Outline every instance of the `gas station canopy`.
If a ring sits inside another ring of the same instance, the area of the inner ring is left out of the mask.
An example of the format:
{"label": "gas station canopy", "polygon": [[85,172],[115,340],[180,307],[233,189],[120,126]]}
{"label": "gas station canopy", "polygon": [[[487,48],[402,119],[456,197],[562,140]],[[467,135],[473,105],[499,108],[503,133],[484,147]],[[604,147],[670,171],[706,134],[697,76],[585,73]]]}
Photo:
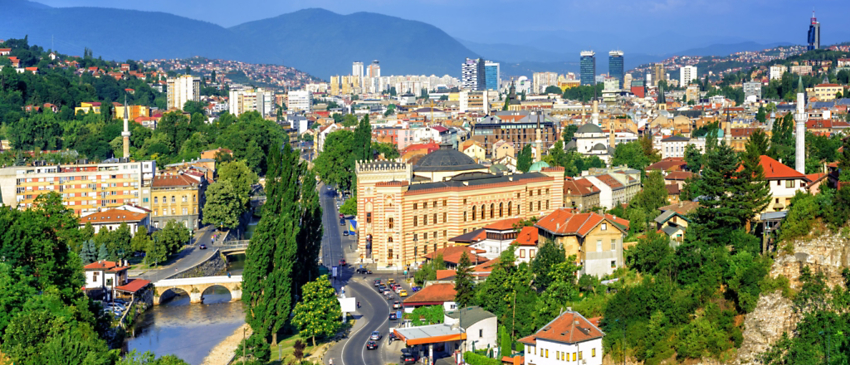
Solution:
{"label": "gas station canopy", "polygon": [[460,328],[453,328],[453,326],[445,324],[432,325],[406,328],[397,328],[392,330],[399,339],[404,341],[406,346],[423,345],[441,343],[452,341],[466,340],[467,335],[462,332]]}

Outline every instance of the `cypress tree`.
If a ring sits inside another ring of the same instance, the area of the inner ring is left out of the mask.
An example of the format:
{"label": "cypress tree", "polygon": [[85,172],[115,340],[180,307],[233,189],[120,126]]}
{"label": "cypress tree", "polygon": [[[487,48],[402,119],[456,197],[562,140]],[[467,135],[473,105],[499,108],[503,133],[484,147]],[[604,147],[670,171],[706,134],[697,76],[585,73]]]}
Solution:
{"label": "cypress tree", "polygon": [[302,186],[300,203],[301,207],[301,219],[300,230],[297,237],[298,247],[296,266],[294,271],[297,275],[295,293],[302,297],[301,290],[305,284],[316,279],[318,275],[318,258],[323,234],[322,211],[318,192],[316,188],[316,176],[312,170],[307,170],[302,179]]}
{"label": "cypress tree", "polygon": [[469,257],[466,251],[464,251],[460,258],[456,272],[455,285],[456,294],[455,301],[459,308],[463,308],[471,304],[474,298],[474,286],[471,273],[472,269],[472,265]]}
{"label": "cypress tree", "polygon": [[286,143],[282,152],[277,148],[273,148],[269,155],[270,162],[267,177],[267,201],[264,207],[263,215],[246,253],[247,259],[244,273],[242,298],[246,311],[246,322],[254,329],[255,342],[264,345],[261,349],[252,350],[256,357],[262,360],[269,360],[268,343],[277,344],[277,335],[288,321],[292,308],[294,292],[293,271],[297,249],[296,238],[299,232],[300,216],[298,201],[300,194],[300,176],[303,168],[298,159],[298,154]]}
{"label": "cypress tree", "polygon": [[105,244],[106,243],[102,243],[97,253],[97,261],[105,260],[109,257],[109,253]]}
{"label": "cypress tree", "polygon": [[517,170],[524,172],[528,172],[532,164],[533,156],[532,158],[531,145],[527,143],[521,150],[517,159]]}
{"label": "cypress tree", "polygon": [[769,203],[771,198],[770,188],[764,174],[763,168],[760,164],[761,157],[766,147],[766,139],[764,133],[759,130],[760,134],[754,133],[750,138],[746,146],[746,150],[741,159],[741,167],[737,177],[734,182],[737,187],[738,194],[732,194],[732,198],[738,201],[738,206],[740,210],[739,217],[742,224],[748,224],[753,217],[763,211]]}
{"label": "cypress tree", "polygon": [[731,197],[738,193],[736,183],[733,178],[737,176],[737,171],[739,164],[738,156],[729,145],[722,143],[710,151],[707,155],[707,160],[703,169],[701,189],[702,197],[699,206],[694,214],[694,236],[705,242],[709,242],[721,245],[727,243],[729,236],[735,229],[739,228],[741,223],[740,218],[739,202]]}

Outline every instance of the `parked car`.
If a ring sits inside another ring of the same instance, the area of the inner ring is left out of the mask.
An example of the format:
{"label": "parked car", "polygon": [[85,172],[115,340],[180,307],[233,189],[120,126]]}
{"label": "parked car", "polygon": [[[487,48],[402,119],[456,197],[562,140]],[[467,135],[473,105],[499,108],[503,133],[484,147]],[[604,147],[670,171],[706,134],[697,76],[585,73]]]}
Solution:
{"label": "parked car", "polygon": [[344,230],[343,232],[343,236],[349,236],[349,232],[348,230]]}
{"label": "parked car", "polygon": [[358,274],[371,274],[370,270],[369,270],[365,268],[359,268],[354,271]]}
{"label": "parked car", "polygon": [[376,287],[381,286],[382,283],[380,279],[375,279],[374,282],[374,286]]}
{"label": "parked car", "polygon": [[403,289],[401,290],[400,290],[398,294],[399,294],[400,297],[407,297],[408,295],[407,291]]}
{"label": "parked car", "polygon": [[399,309],[401,308],[401,304],[398,300],[394,301],[393,305],[393,309]]}
{"label": "parked car", "polygon": [[204,244],[200,244],[199,249],[202,250],[206,250],[207,248],[208,247]]}
{"label": "parked car", "polygon": [[392,320],[396,320],[398,319],[396,313],[397,312],[390,312],[389,315],[389,320],[394,321]]}
{"label": "parked car", "polygon": [[378,331],[373,331],[371,334],[369,339],[372,340],[377,341],[383,338],[380,332]]}
{"label": "parked car", "polygon": [[367,350],[376,350],[378,347],[378,345],[376,341],[368,341],[366,345]]}
{"label": "parked car", "polygon": [[412,288],[411,286],[411,291],[413,292],[417,292],[422,289],[418,286],[413,286]]}
{"label": "parked car", "polygon": [[392,278],[388,278],[387,281],[388,285],[389,283],[390,285],[395,284],[395,280]]}
{"label": "parked car", "polygon": [[403,349],[400,359],[403,364],[408,365],[416,364],[419,360],[418,354],[416,354],[410,351],[404,351]]}

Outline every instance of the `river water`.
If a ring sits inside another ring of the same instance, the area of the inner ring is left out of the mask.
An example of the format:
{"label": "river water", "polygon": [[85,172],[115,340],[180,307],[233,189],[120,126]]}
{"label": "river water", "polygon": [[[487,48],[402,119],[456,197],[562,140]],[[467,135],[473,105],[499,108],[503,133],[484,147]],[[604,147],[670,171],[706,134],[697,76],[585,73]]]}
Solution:
{"label": "river water", "polygon": [[[160,305],[154,306],[139,317],[128,335],[126,346],[127,351],[136,350],[140,353],[150,351],[159,356],[169,354],[175,355],[192,365],[199,365],[212,349],[245,322],[241,301],[231,301],[231,296],[228,290],[220,287],[212,287],[203,293],[205,304],[190,304],[189,296],[184,292]],[[244,263],[244,255],[235,255],[234,260],[228,260],[228,269],[234,275],[241,274]]]}

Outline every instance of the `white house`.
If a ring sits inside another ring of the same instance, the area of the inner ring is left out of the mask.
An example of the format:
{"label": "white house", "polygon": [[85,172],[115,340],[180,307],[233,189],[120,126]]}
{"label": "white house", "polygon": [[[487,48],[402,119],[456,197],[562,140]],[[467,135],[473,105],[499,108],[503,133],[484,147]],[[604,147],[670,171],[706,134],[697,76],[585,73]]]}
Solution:
{"label": "white house", "polygon": [[126,209],[111,209],[104,211],[92,213],[84,216],[80,218],[80,228],[88,224],[92,224],[95,234],[99,233],[102,230],[117,230],[122,224],[126,224],[130,230],[131,236],[135,236],[136,232],[148,233],[150,229],[150,221],[148,213],[131,210]]}
{"label": "white house", "polygon": [[124,285],[127,280],[127,271],[129,267],[126,263],[106,261],[99,261],[84,266],[86,282],[85,291],[102,290],[107,294],[107,301],[113,294],[113,290],[117,287]]}
{"label": "white house", "polygon": [[809,178],[790,167],[783,164],[763,154],[760,158],[760,165],[764,171],[765,178],[768,182],[772,197],[770,202],[764,212],[781,211],[787,210],[791,202],[791,200],[798,191],[803,192],[807,191],[807,186],[810,181]]}
{"label": "white house", "polygon": [[661,148],[662,158],[684,157],[685,147],[689,144],[690,139],[682,136],[678,136],[674,135],[661,140]]}
{"label": "white house", "polygon": [[317,139],[316,147],[318,152],[323,152],[324,143],[328,135],[333,132],[343,128],[337,123],[333,123],[321,128],[320,129],[316,139]]}
{"label": "white house", "polygon": [[462,328],[467,335],[465,343],[466,348],[465,351],[480,350],[498,347],[497,319],[495,315],[479,307],[475,306],[446,312],[444,315],[444,323],[448,325],[453,325],[457,324]]}
{"label": "white house", "polygon": [[569,307],[566,311],[533,334],[518,340],[525,345],[525,365],[573,364],[592,365],[601,365],[603,357],[602,339],[606,335],[597,326],[577,312],[573,312]]}

